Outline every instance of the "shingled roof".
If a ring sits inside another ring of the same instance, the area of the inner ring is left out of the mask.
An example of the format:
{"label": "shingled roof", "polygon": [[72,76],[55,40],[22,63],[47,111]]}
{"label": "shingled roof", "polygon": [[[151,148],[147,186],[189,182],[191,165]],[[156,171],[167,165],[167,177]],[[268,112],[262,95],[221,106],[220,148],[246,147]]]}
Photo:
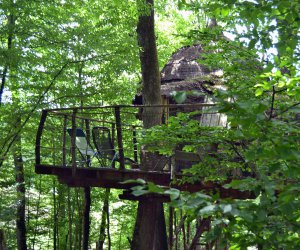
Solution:
{"label": "shingled roof", "polygon": [[180,48],[177,52],[174,53],[168,63],[164,67],[161,72],[161,94],[165,96],[170,96],[173,91],[183,91],[194,90],[210,94],[212,94],[210,87],[220,82],[220,77],[217,76],[217,70],[211,70],[207,67],[199,63],[203,58],[200,57],[204,52],[201,45],[197,44],[197,45],[188,46]]}

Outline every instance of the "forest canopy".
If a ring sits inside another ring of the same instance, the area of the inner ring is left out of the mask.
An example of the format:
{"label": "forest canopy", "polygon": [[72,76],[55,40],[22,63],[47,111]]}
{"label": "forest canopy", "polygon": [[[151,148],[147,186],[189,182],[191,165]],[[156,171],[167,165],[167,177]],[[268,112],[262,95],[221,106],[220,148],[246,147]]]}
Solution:
{"label": "forest canopy", "polygon": [[[300,4],[298,0],[180,0],[176,1],[156,0],[154,4],[156,41],[160,71],[168,61],[172,54],[182,47],[201,43],[208,52],[199,61],[210,69],[222,69],[224,89],[213,92],[218,111],[227,116],[231,129],[211,128],[200,129],[190,117],[182,115],[170,121],[169,126],[153,127],[143,142],[153,145],[160,140],[159,147],[152,147],[153,151],[170,156],[174,145],[189,142],[184,151],[193,152],[217,142],[224,156],[220,162],[211,156],[186,171],[196,177],[211,181],[223,181],[234,169],[248,174],[246,178],[236,179],[224,185],[227,189],[231,188],[254,193],[256,198],[245,200],[223,199],[218,194],[210,195],[199,192],[191,194],[172,189],[166,191],[152,185],[142,186],[145,192],[165,192],[171,196],[171,202],[163,206],[167,214],[174,212],[177,249],[194,249],[192,239],[197,237],[197,223],[210,221],[210,231],[201,235],[201,243],[221,248],[242,249],[253,247],[260,249],[295,249],[300,245],[299,238],[300,219],[299,180],[300,176],[299,123],[300,102],[299,75],[300,48],[299,44]],[[55,177],[35,174],[35,138],[42,109],[103,105],[129,104],[140,90],[141,70],[136,30],[140,10],[137,6],[141,0],[110,1],[72,0],[53,1],[17,0],[3,0],[0,4],[0,72],[1,79],[0,94],[0,243],[8,249],[80,249],[82,245],[84,190],[80,188],[70,188],[59,183]],[[94,248],[102,239],[101,217],[109,195],[109,234],[104,243],[104,249],[129,249],[136,215],[136,203],[117,199],[120,191],[92,188],[91,193],[91,224],[89,245]],[[181,102],[187,95],[183,93],[175,93],[175,100]],[[209,25],[212,19],[218,24],[213,28]]]}

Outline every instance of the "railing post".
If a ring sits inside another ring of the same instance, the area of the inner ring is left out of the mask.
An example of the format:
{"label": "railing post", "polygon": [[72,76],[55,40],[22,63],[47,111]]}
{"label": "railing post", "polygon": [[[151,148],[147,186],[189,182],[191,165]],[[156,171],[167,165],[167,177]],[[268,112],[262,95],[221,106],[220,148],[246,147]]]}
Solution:
{"label": "railing post", "polygon": [[[112,145],[114,149],[115,147],[115,123],[113,123],[111,124],[112,128],[112,136],[111,134],[112,140]],[[115,168],[115,161],[113,161],[112,166],[112,168]]]}
{"label": "railing post", "polygon": [[137,164],[138,160],[138,152],[137,145],[136,132],[136,128],[137,127],[133,126],[133,142],[134,156],[134,160]]}
{"label": "railing post", "polygon": [[66,141],[67,125],[67,115],[64,115],[64,119],[63,132],[63,155],[62,164],[65,168],[66,164]]}
{"label": "railing post", "polygon": [[36,167],[40,165],[41,164],[40,153],[40,148],[41,138],[43,130],[47,115],[48,111],[47,110],[43,110],[37,133],[36,140],[35,154],[36,156]]}
{"label": "railing post", "polygon": [[116,105],[115,110],[116,127],[117,133],[117,138],[119,154],[120,168],[121,170],[125,169],[124,156],[123,144],[122,137],[122,127],[121,123],[120,108],[121,107],[117,106]]}
{"label": "railing post", "polygon": [[72,175],[74,178],[76,171],[77,164],[76,161],[76,128],[77,130],[76,123],[76,117],[77,109],[75,109],[73,110],[72,119],[72,131],[71,144],[71,148],[72,166]]}
{"label": "railing post", "polygon": [[[86,131],[86,137],[88,145],[90,145],[90,123],[88,119],[85,119]],[[86,162],[87,167],[90,167],[91,165],[91,159],[90,155],[85,156],[87,157]]]}

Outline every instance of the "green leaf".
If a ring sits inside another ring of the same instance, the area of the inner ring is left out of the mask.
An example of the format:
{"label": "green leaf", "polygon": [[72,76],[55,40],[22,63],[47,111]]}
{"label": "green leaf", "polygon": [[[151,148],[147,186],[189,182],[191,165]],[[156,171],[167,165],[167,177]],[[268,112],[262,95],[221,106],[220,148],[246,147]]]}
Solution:
{"label": "green leaf", "polygon": [[179,92],[175,92],[171,93],[177,103],[181,104],[182,103],[186,100],[187,96],[186,92],[185,91],[181,91]]}
{"label": "green leaf", "polygon": [[249,49],[253,49],[255,46],[257,42],[257,40],[256,39],[252,39],[249,43],[248,47]]}
{"label": "green leaf", "polygon": [[148,182],[147,184],[148,190],[149,192],[156,193],[161,193],[165,190],[164,189],[155,184],[151,182]]}
{"label": "green leaf", "polygon": [[132,194],[135,196],[140,196],[146,194],[150,193],[149,192],[148,190],[135,190],[131,192],[133,193]]}
{"label": "green leaf", "polygon": [[228,16],[230,10],[226,8],[222,8],[221,11],[221,15],[224,17]]}
{"label": "green leaf", "polygon": [[172,188],[168,190],[167,190],[163,193],[168,194],[169,194],[171,199],[171,201],[176,200],[178,197],[179,199],[180,193],[181,192],[177,189]]}
{"label": "green leaf", "polygon": [[232,205],[230,204],[226,204],[228,205],[224,205],[222,208],[224,213],[228,213],[232,211]]}
{"label": "green leaf", "polygon": [[124,184],[139,184],[143,185],[146,184],[146,181],[142,179],[139,178],[135,180],[127,180],[119,183]]}
{"label": "green leaf", "polygon": [[255,96],[261,96],[263,93],[263,89],[259,88],[258,87],[255,91]]}
{"label": "green leaf", "polygon": [[212,214],[215,210],[216,212],[217,206],[218,205],[215,205],[211,204],[211,205],[206,206],[199,211],[199,214],[205,215]]}

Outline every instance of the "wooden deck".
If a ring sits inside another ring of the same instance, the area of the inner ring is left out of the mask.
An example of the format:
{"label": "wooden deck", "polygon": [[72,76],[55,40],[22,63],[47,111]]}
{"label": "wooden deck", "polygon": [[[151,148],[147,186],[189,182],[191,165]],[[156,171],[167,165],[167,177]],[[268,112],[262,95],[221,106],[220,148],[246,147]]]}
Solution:
{"label": "wooden deck", "polygon": [[182,174],[177,174],[174,180],[171,180],[171,176],[169,172],[149,172],[138,170],[130,170],[124,169],[124,170],[109,168],[83,168],[77,167],[75,170],[70,166],[65,167],[48,165],[36,165],[36,173],[40,174],[55,175],[57,176],[60,183],[65,184],[71,187],[96,187],[120,189],[127,190],[138,184],[126,183],[127,184],[121,183],[128,180],[144,179],[147,182],[152,182],[160,186],[176,188],[182,191],[195,192],[200,191],[211,194],[218,192],[222,198],[244,199],[253,198],[252,194],[248,192],[242,192],[238,190],[223,188],[220,184],[212,182],[199,182],[191,184],[189,183],[180,184],[179,182],[183,176]]}
{"label": "wooden deck", "polygon": [[[176,188],[182,191],[195,192],[200,191],[210,194],[219,193],[220,197],[224,198],[243,199],[252,198],[253,194],[236,190],[223,188],[222,184],[215,182],[204,182],[200,180],[195,183],[182,183],[183,176],[179,170],[172,180],[170,172],[149,172],[133,169],[129,170],[125,168],[125,160],[130,156],[137,165],[141,149],[138,141],[145,132],[142,128],[141,121],[136,118],[141,109],[150,106],[128,106],[116,105],[118,106],[94,107],[78,107],[47,110],[43,110],[36,138],[36,173],[41,174],[56,175],[61,183],[65,184],[71,187],[95,187],[121,189],[124,190],[122,197],[126,199],[144,199],[148,197],[168,199],[165,195],[150,194],[137,198],[130,194],[130,190],[135,184],[123,183],[126,181],[140,179],[168,188]],[[111,139],[109,150],[112,150],[118,153],[118,169],[112,168],[98,168],[99,164],[106,165],[94,160],[93,156],[103,154],[99,148],[100,143],[93,132],[95,128],[106,128],[109,132],[107,138]],[[207,123],[217,112],[212,109],[214,105],[209,104],[187,105],[163,105],[151,106],[151,108],[157,108],[161,113],[162,107],[165,113],[164,118],[170,115],[170,109],[174,109],[174,116],[178,110],[186,109],[186,112],[197,109],[201,112],[201,120],[199,120],[199,126],[215,126],[219,123]],[[198,162],[201,160],[197,154],[176,151],[174,158],[179,161]],[[82,129],[80,151],[78,148],[76,134],[77,129]],[[79,167],[80,163],[89,161],[91,167]],[[67,130],[76,131],[69,134]],[[159,158],[155,165],[161,163]]]}

